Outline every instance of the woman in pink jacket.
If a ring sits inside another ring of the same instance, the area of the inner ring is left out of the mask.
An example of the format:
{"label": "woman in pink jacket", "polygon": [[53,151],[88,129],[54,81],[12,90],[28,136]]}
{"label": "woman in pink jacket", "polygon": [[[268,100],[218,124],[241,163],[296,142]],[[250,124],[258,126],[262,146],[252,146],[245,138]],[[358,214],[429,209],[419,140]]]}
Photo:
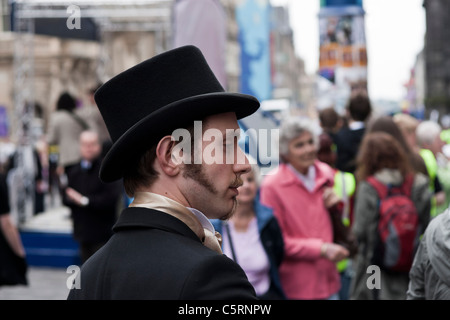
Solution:
{"label": "woman in pink jacket", "polygon": [[304,119],[292,118],[285,121],[280,128],[280,157],[282,162],[275,172],[266,176],[261,187],[261,202],[272,208],[281,228],[285,244],[285,258],[280,267],[280,278],[286,294],[289,299],[337,299],[337,294],[340,288],[340,279],[336,266],[336,262],[346,258],[349,253],[344,247],[333,243],[333,227],[327,210],[338,204],[339,200],[332,190],[333,180],[333,171],[331,167],[317,160],[318,140],[310,120]]}

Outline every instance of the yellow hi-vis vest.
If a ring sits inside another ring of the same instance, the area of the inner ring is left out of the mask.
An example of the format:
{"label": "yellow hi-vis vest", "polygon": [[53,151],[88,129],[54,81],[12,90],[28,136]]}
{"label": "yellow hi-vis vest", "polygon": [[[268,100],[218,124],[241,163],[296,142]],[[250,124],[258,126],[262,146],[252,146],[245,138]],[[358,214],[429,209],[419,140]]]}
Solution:
{"label": "yellow hi-vis vest", "polygon": [[[437,175],[438,167],[436,159],[434,155],[431,150],[425,149],[421,149],[419,152],[422,157],[424,160],[426,166],[430,181],[430,185],[429,186],[431,191],[434,193],[435,190],[434,183],[435,180]],[[430,213],[431,217],[435,217],[437,213],[437,209],[435,197],[433,197],[432,196]]]}
{"label": "yellow hi-vis vest", "polygon": [[446,144],[450,144],[450,129],[444,129],[446,130],[442,130],[440,136],[442,141],[443,140]]}
{"label": "yellow hi-vis vest", "polygon": [[[344,203],[343,222],[345,226],[350,226],[349,210],[350,212],[350,197],[355,193],[356,185],[355,179],[353,174],[348,172],[336,171],[334,178],[334,186],[333,188],[337,195],[342,199]],[[344,259],[337,263],[337,268],[339,272],[344,271],[347,267],[348,263],[348,259]]]}

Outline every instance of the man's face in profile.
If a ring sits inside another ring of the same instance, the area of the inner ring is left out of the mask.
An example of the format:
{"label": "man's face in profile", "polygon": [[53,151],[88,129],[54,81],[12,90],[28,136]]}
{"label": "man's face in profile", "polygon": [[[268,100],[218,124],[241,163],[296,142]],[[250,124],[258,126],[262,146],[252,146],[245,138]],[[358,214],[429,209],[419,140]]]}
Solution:
{"label": "man's face in profile", "polygon": [[234,112],[230,112],[207,117],[202,123],[203,130],[202,134],[201,141],[197,140],[192,153],[193,158],[199,159],[201,155],[201,163],[196,162],[189,164],[184,164],[183,173],[183,192],[191,207],[198,209],[205,214],[208,218],[217,219],[227,219],[233,214],[237,204],[238,187],[242,185],[241,174],[250,171],[250,164],[238,144],[239,137],[235,134],[240,129]]}

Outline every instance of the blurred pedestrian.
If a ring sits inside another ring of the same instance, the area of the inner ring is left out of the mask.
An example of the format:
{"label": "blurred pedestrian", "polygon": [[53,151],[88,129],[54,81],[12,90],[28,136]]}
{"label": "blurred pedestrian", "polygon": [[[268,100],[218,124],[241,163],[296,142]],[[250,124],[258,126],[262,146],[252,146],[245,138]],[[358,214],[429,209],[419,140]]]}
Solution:
{"label": "blurred pedestrian", "polygon": [[[341,171],[335,168],[336,156],[336,151],[332,140],[326,132],[322,132],[319,136],[319,142],[318,159],[333,168],[334,172],[334,182],[333,189],[337,196],[341,199],[343,204],[342,211],[342,221],[345,227],[351,228],[353,217],[353,212],[356,184],[355,178],[353,173]],[[337,262],[337,268],[341,277],[341,288],[339,292],[339,300],[348,300],[349,296],[349,288],[353,274],[352,259],[348,258]]]}
{"label": "blurred pedestrian", "polygon": [[26,260],[26,253],[20,235],[19,231],[12,219],[10,214],[9,195],[7,180],[7,178],[3,170],[0,170],[0,286],[11,285],[28,285],[27,274],[28,266]]}
{"label": "blurred pedestrian", "polygon": [[[447,208],[450,201],[450,184],[447,183],[450,172],[450,168],[448,168],[448,161],[440,166],[432,151],[425,149],[421,149],[418,143],[417,129],[421,121],[410,115],[404,113],[394,114],[393,119],[400,129],[411,150],[420,155],[422,159],[423,164],[420,164],[419,171],[429,176],[430,188],[433,194],[430,214],[433,218],[438,212],[442,212]],[[425,130],[421,129],[421,133],[418,135],[424,135],[424,137],[420,139],[426,139],[427,134]],[[443,179],[440,178],[441,175]]]}
{"label": "blurred pedestrian", "polygon": [[411,150],[419,153],[420,149],[417,143],[416,130],[421,121],[412,116],[408,114],[402,113],[398,113],[393,116],[393,120],[401,131],[403,135]]}
{"label": "blurred pedestrian", "polygon": [[381,269],[379,278],[381,282],[380,288],[371,288],[367,285],[368,279],[371,274],[367,272],[369,265],[380,265],[376,259],[381,238],[378,232],[380,216],[380,198],[375,187],[369,182],[369,178],[373,178],[386,187],[402,187],[407,179],[411,179],[412,185],[409,197],[412,201],[418,216],[419,228],[415,236],[422,234],[429,220],[430,201],[431,195],[428,189],[428,180],[426,176],[420,173],[416,173],[408,160],[406,153],[397,140],[389,134],[384,132],[374,132],[365,134],[358,156],[356,176],[357,180],[357,187],[354,211],[353,232],[357,239],[359,248],[354,265],[355,272],[350,291],[352,300],[370,300],[374,299],[389,300],[405,299],[409,280],[407,271],[403,272]]}
{"label": "blurred pedestrian", "polygon": [[319,111],[319,123],[322,128],[323,132],[328,134],[332,140],[334,145],[335,136],[343,126],[344,122],[342,118],[339,114],[334,107],[329,107],[323,109]]}
{"label": "blurred pedestrian", "polygon": [[86,130],[90,127],[82,118],[75,113],[76,104],[76,100],[72,95],[67,92],[63,92],[58,99],[56,109],[50,116],[50,118],[47,136],[49,147],[56,146],[58,151],[57,175],[61,175],[71,167],[77,164],[81,160],[79,146],[79,137],[82,131]]}
{"label": "blurred pedestrian", "polygon": [[284,245],[281,230],[271,209],[261,204],[259,200],[259,194],[260,176],[258,164],[252,164],[252,171],[241,175],[243,185],[238,188],[239,193],[237,197],[238,205],[234,215],[227,221],[216,219],[212,221],[215,230],[222,234],[222,247],[224,254],[231,258],[243,268],[258,297],[263,300],[273,300],[286,299],[281,285],[278,270],[284,256]]}
{"label": "blurred pedestrian", "polygon": [[280,129],[280,157],[282,162],[276,172],[265,176],[261,186],[261,202],[265,205],[272,208],[281,228],[285,246],[285,256],[279,270],[282,286],[288,299],[337,299],[341,284],[339,274],[336,268],[336,263],[349,256],[349,251],[343,246],[333,243],[333,227],[329,211],[339,204],[340,200],[332,190],[334,175],[333,169],[328,165],[317,160],[318,139],[316,130],[308,119],[290,118],[282,122]]}
{"label": "blurred pedestrian", "polygon": [[[44,181],[44,166],[41,160],[41,155],[36,146],[31,146],[30,154],[32,153],[31,157],[25,157],[25,150],[22,154],[24,164],[22,165],[30,167],[34,175],[33,185],[34,193],[33,197],[34,201],[33,206],[33,214],[36,214],[44,212],[44,205],[45,207],[44,198],[45,194],[47,190],[46,181]],[[15,174],[18,172],[15,170],[23,170],[23,168],[18,168],[18,164],[19,150],[15,150],[13,154],[11,154],[8,160],[7,170],[7,174]]]}
{"label": "blurred pedestrian", "polygon": [[[189,45],[170,50],[144,61],[112,78],[96,91],[95,99],[111,135],[114,144],[101,163],[100,177],[103,182],[112,182],[122,178],[126,192],[134,201],[122,211],[113,229],[114,233],[107,243],[84,263],[80,272],[80,289],[74,288],[69,292],[68,300],[92,299],[225,300],[256,299],[255,291],[242,268],[222,253],[219,234],[215,231],[209,219],[227,219],[233,214],[237,204],[237,188],[242,185],[241,175],[251,170],[248,161],[239,146],[235,133],[239,128],[238,120],[255,112],[260,105],[257,99],[248,95],[225,92],[208,65],[202,53],[197,47]],[[217,139],[203,140],[203,134],[208,129],[214,129]],[[218,161],[206,157],[212,146]]]}
{"label": "blurred pedestrian", "polygon": [[98,83],[89,89],[87,93],[87,104],[76,110],[76,112],[89,126],[89,128],[97,132],[99,137],[100,142],[102,146],[102,154],[106,155],[111,145],[111,139],[108,130],[99,110],[96,104],[94,97],[95,92],[101,87],[102,83]]}
{"label": "blurred pedestrian", "polygon": [[422,238],[419,246],[409,275],[410,279],[407,295],[407,300],[450,300],[450,262],[448,258],[450,255],[450,209],[448,209],[430,222]]}
{"label": "blurred pedestrian", "polygon": [[420,149],[419,153],[422,157],[424,159],[430,181],[430,188],[433,193],[432,204],[430,213],[432,218],[443,211],[438,212],[438,207],[442,206],[445,203],[446,199],[445,191],[438,174],[438,164],[437,160],[438,154],[442,152],[442,147],[445,145],[440,136],[442,131],[440,125],[433,121],[427,120],[429,121],[424,121],[419,124],[416,130],[417,142]]}
{"label": "blurred pedestrian", "polygon": [[112,233],[112,228],[118,217],[117,207],[122,198],[122,184],[118,181],[108,184],[104,183],[99,179],[99,175],[101,163],[101,146],[98,135],[95,131],[84,131],[80,134],[79,141],[79,145],[81,157],[81,162],[67,170],[67,176],[68,184],[65,190],[65,195],[62,203],[71,209],[71,217],[73,224],[73,237],[79,243],[81,262],[83,263],[93,254],[108,241]]}
{"label": "blurred pedestrian", "polygon": [[411,165],[416,172],[420,172],[427,176],[428,174],[425,162],[416,149],[411,147],[411,143],[413,143],[412,137],[409,144],[401,130],[392,117],[387,115],[383,115],[372,119],[369,124],[366,133],[377,132],[385,132],[389,134],[393,137],[398,141],[405,152],[409,160]]}
{"label": "blurred pedestrian", "polygon": [[372,112],[372,106],[369,97],[365,94],[358,94],[351,97],[348,104],[346,111],[348,115],[348,126],[341,128],[336,135],[334,140],[337,150],[336,168],[342,171],[354,173],[356,166],[356,158],[360,144],[364,135],[366,127],[366,123]]}

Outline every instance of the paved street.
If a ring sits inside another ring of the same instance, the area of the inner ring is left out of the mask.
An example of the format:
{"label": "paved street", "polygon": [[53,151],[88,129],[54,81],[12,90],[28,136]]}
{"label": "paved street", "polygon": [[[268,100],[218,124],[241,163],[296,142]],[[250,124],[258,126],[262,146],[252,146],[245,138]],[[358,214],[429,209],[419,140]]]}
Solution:
{"label": "paved street", "polygon": [[65,300],[68,294],[68,290],[66,284],[67,279],[71,274],[66,272],[66,270],[62,268],[38,267],[29,267],[28,274],[28,279],[29,283],[28,286],[10,286],[0,287],[0,300]]}

